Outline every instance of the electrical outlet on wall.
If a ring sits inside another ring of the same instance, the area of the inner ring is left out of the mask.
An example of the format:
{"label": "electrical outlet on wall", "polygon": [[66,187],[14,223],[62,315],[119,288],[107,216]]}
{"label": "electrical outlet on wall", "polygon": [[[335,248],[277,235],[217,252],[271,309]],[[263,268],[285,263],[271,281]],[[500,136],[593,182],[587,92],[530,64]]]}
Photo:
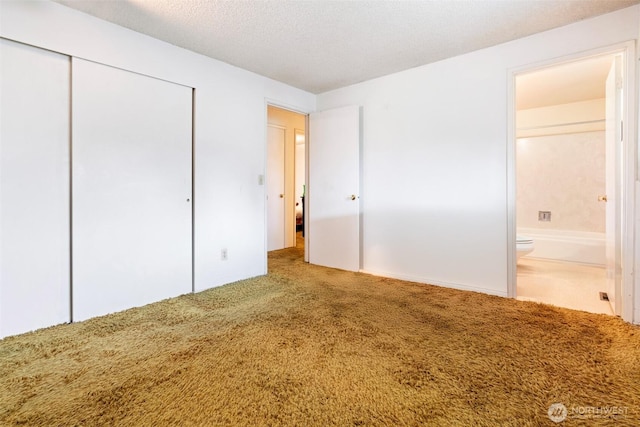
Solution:
{"label": "electrical outlet on wall", "polygon": [[551,212],[549,211],[539,211],[538,214],[538,220],[541,221],[547,221],[545,222],[551,221]]}
{"label": "electrical outlet on wall", "polygon": [[228,260],[228,253],[227,248],[223,248],[221,251],[221,260],[224,261]]}

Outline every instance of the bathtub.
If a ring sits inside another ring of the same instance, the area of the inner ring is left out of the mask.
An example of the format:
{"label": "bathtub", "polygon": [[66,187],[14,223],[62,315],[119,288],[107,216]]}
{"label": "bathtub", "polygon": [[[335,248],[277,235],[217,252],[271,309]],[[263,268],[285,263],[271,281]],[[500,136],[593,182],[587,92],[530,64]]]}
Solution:
{"label": "bathtub", "polygon": [[603,266],[606,264],[606,233],[547,229],[525,228],[517,227],[517,235],[525,235],[533,239],[534,243],[534,250],[527,257],[573,262]]}

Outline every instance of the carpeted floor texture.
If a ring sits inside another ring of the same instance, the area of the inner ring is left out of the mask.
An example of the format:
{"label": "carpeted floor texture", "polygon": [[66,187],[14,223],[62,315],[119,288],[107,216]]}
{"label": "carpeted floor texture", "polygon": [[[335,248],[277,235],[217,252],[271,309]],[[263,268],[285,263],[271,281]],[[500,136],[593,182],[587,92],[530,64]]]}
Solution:
{"label": "carpeted floor texture", "polygon": [[640,425],[640,329],[615,318],[491,296],[341,271],[304,264],[300,247],[269,254],[269,275],[75,324],[59,326],[0,340],[0,425],[57,426],[159,426],[272,425],[325,426],[332,425],[535,426],[556,425],[547,414],[551,404],[563,403],[568,411],[563,425]]}

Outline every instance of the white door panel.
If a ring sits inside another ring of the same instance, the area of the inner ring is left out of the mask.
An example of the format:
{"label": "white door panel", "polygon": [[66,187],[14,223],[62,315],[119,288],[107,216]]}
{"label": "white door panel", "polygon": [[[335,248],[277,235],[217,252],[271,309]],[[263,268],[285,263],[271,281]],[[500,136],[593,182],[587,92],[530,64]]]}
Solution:
{"label": "white door panel", "polygon": [[22,44],[0,39],[0,299],[0,338],[70,321],[69,205],[69,165],[70,57]]}
{"label": "white door panel", "polygon": [[309,119],[309,139],[307,146],[309,153],[309,185],[308,189],[309,229],[309,262],[320,265],[354,271],[360,270],[360,227],[359,223],[360,165],[360,108],[356,106],[348,106],[310,114]]}
{"label": "white door panel", "polygon": [[268,220],[267,235],[267,251],[283,249],[285,246],[285,139],[285,129],[274,126],[268,126],[267,151],[267,216]]}
{"label": "white door panel", "polygon": [[606,82],[606,160],[605,164],[606,170],[606,243],[607,293],[615,314],[621,314],[621,296],[620,292],[621,270],[621,225],[622,221],[621,214],[621,148],[621,104],[622,85],[620,72],[621,68],[621,58],[616,56],[611,66]]}
{"label": "white door panel", "polygon": [[122,310],[190,292],[192,288],[192,186],[191,179],[192,152],[192,89],[165,81],[74,58],[73,66],[73,321]]}

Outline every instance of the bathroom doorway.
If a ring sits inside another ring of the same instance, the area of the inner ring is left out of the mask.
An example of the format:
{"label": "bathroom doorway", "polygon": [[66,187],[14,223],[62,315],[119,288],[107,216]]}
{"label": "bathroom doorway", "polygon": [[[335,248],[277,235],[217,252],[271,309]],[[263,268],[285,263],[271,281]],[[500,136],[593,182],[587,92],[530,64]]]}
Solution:
{"label": "bathroom doorway", "polygon": [[267,105],[267,147],[266,181],[267,215],[267,250],[270,251],[293,247],[304,249],[304,240],[303,231],[304,223],[303,210],[306,170],[306,115],[289,110],[269,105]]}
{"label": "bathroom doorway", "polygon": [[611,51],[514,73],[514,118],[512,164],[512,189],[511,240],[514,246],[512,264],[514,284],[511,288],[516,298],[598,313],[623,315],[623,306],[631,306],[630,296],[623,293],[623,273],[621,267],[625,245],[622,230],[631,225],[623,223],[624,202],[631,196],[624,191],[627,177],[623,153],[626,147],[621,138],[623,107],[625,49]]}

